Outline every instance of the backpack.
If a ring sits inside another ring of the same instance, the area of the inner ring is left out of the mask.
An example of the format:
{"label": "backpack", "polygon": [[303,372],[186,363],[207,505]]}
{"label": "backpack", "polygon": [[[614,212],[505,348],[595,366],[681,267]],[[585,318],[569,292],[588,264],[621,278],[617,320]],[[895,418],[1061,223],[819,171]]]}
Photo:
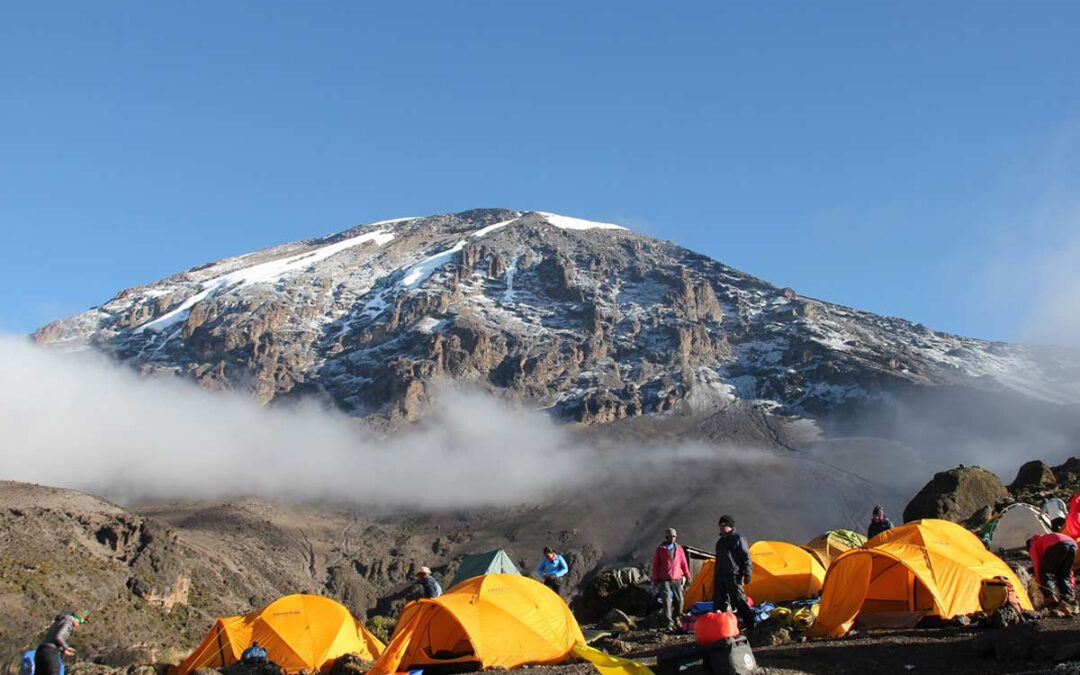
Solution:
{"label": "backpack", "polygon": [[20,668],[20,675],[34,675],[35,669],[35,658],[36,650],[30,650],[23,653]]}

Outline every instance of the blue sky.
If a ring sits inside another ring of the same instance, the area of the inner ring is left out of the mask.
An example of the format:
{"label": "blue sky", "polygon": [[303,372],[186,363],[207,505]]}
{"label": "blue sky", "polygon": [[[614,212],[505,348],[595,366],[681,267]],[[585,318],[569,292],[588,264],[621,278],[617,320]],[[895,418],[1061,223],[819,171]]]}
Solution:
{"label": "blue sky", "polygon": [[6,3],[0,32],[0,331],[22,332],[105,301],[118,291],[214,259],[391,217],[440,213],[486,206],[545,210],[613,222],[681,244],[805,295],[916,320],[940,329],[994,339],[1025,339],[1033,307],[1059,303],[1053,289],[1073,284],[1071,251],[1080,249],[1080,4],[1073,2],[888,3],[868,2],[469,2],[359,3]]}

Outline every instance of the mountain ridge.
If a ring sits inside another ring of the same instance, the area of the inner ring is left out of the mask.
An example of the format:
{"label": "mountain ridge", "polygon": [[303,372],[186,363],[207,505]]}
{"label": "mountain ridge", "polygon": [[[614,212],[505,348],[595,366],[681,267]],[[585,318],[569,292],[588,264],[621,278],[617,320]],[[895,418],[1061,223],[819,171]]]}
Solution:
{"label": "mountain ridge", "polygon": [[669,242],[662,242],[609,223],[597,223],[544,212],[480,209],[438,216],[384,220],[323,237],[285,244],[200,265],[156,282],[124,290],[99,307],[40,328],[32,337],[38,344],[102,350],[145,373],[173,373],[215,389],[247,389],[261,402],[313,395],[352,415],[413,419],[421,414],[435,380],[465,381],[581,422],[600,423],[689,405],[708,408],[747,400],[781,413],[815,417],[912,387],[944,384],[1008,390],[1058,404],[1080,402],[1080,370],[1060,353],[951,335],[911,322],[804,297]]}

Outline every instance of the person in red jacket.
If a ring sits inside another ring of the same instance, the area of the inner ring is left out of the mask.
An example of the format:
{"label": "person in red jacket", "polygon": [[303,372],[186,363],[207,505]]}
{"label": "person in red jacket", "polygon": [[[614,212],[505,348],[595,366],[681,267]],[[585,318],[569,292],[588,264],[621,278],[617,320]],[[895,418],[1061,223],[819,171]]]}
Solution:
{"label": "person in red jacket", "polygon": [[1072,605],[1075,600],[1073,569],[1077,554],[1077,542],[1068,535],[1055,532],[1035,535],[1027,541],[1027,549],[1033,564],[1034,576],[1044,591],[1056,601]]}
{"label": "person in red jacket", "polygon": [[651,578],[655,589],[661,596],[667,630],[677,630],[679,626],[677,621],[682,612],[684,586],[691,574],[684,549],[676,543],[677,533],[674,528],[667,528],[664,542],[659,545],[654,555]]}

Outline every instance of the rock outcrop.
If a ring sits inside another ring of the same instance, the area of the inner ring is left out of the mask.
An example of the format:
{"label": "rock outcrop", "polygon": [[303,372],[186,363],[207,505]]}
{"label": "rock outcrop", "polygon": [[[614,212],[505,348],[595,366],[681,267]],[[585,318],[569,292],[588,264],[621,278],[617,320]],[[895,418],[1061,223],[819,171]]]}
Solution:
{"label": "rock outcrop", "polygon": [[1010,494],[998,476],[990,471],[977,466],[961,467],[936,474],[933,478],[912,500],[903,511],[904,522],[934,517],[960,523],[986,507],[994,508],[998,503],[1010,500]]}

